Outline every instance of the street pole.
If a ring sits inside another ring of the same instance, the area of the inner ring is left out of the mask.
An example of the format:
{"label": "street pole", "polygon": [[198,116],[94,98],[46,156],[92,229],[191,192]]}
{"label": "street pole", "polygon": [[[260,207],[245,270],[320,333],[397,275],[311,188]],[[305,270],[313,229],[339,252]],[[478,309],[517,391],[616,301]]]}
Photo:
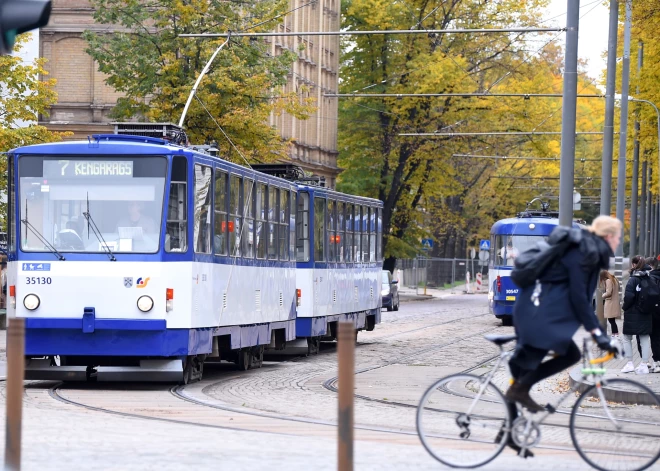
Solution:
{"label": "street pole", "polygon": [[647,163],[645,160],[642,164],[642,184],[641,193],[640,216],[639,246],[639,247],[643,254],[650,254],[647,245],[647,220],[646,216],[647,192]]}
{"label": "street pole", "polygon": [[25,318],[9,318],[7,336],[7,369],[6,392],[6,420],[5,465],[5,471],[19,471],[21,467],[21,447],[23,387],[24,375],[24,342]]}
{"label": "street pole", "polygon": [[[637,238],[638,198],[639,162],[639,148],[640,144],[638,139],[640,127],[639,118],[639,104],[635,112],[634,135],[633,168],[633,173],[631,203],[630,245],[630,258],[637,252]],[[643,60],[643,43],[639,40],[638,45],[637,78],[636,94],[639,95],[639,81]],[[640,252],[645,256],[647,255],[640,242]]]}
{"label": "street pole", "polygon": [[[626,157],[628,114],[629,79],[630,59],[630,49],[632,14],[632,7],[631,0],[625,0],[624,45],[622,67],[621,94],[621,102],[620,106],[621,114],[620,118],[619,145],[619,159],[618,164],[616,216],[623,224],[624,220],[626,179]],[[622,243],[618,246],[616,254],[617,258],[615,262],[622,263],[623,253],[623,232],[622,235]]]}
{"label": "street pole", "polygon": [[647,206],[646,210],[647,218],[647,226],[646,253],[652,253],[651,247],[652,247],[653,230],[652,213],[653,200],[652,193],[652,166],[648,166],[647,191]]}
{"label": "street pole", "polygon": [[563,96],[560,171],[559,214],[559,224],[564,226],[571,227],[573,222],[573,202],[576,118],[577,86],[578,77],[577,72],[578,48],[579,16],[580,0],[567,0],[567,20]]}
{"label": "street pole", "polygon": [[337,338],[338,342],[338,471],[353,471],[353,439],[354,417],[353,409],[355,366],[355,325],[351,322],[339,322]]}
{"label": "street pole", "polygon": [[608,51],[607,68],[605,122],[604,124],[601,190],[601,202],[600,215],[611,215],[611,192],[613,145],[614,115],[616,75],[616,62],[618,31],[618,0],[610,0],[609,25]]}

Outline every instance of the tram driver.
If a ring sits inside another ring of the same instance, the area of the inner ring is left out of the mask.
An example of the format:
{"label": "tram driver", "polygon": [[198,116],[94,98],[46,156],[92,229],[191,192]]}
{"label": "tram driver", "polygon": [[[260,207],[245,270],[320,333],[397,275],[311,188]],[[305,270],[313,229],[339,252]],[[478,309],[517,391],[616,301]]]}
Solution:
{"label": "tram driver", "polygon": [[501,248],[500,253],[501,260],[506,262],[506,266],[513,266],[515,258],[519,255],[518,249],[513,246],[512,238],[509,238],[508,242],[506,246]]}
{"label": "tram driver", "polygon": [[122,218],[117,225],[120,227],[140,227],[143,233],[156,233],[156,226],[154,220],[150,217],[143,214],[144,206],[143,202],[139,201],[133,201],[128,204],[128,217]]}

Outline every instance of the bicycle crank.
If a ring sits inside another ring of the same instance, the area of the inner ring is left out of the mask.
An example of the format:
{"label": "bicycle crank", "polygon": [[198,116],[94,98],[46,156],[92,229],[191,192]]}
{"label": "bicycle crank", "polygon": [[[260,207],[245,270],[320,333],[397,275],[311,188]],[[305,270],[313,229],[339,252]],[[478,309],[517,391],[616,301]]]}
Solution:
{"label": "bicycle crank", "polygon": [[525,417],[518,417],[513,423],[511,432],[511,436],[515,444],[522,448],[530,448],[534,447],[539,443],[541,436],[540,429],[538,425]]}

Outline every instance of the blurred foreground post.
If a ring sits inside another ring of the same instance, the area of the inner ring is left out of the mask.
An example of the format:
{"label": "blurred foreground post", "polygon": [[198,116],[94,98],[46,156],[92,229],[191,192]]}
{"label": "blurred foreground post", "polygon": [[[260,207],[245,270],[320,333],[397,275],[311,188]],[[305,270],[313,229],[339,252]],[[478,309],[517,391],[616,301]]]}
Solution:
{"label": "blurred foreground post", "polygon": [[353,408],[354,388],[355,327],[353,322],[339,322],[337,338],[338,342],[338,471],[353,471],[353,437],[354,415]]}
{"label": "blurred foreground post", "polygon": [[7,341],[7,358],[8,362],[7,369],[6,392],[6,433],[5,456],[5,471],[19,471],[21,466],[21,443],[23,387],[24,373],[24,344],[25,320],[21,318],[12,318],[8,320]]}

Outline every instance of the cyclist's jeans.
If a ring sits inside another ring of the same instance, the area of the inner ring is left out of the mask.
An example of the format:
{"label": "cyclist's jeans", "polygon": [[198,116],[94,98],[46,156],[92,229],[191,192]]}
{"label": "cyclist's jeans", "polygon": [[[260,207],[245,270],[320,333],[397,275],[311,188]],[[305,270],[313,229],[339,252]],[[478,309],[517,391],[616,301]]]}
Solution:
{"label": "cyclist's jeans", "polygon": [[[650,352],[651,348],[650,335],[639,335],[638,337],[641,343],[642,351],[641,357],[643,362],[648,362],[650,358]],[[632,361],[633,357],[632,344],[632,339],[633,335],[625,335],[624,333],[623,338],[624,353],[627,360]]]}
{"label": "cyclist's jeans", "polygon": [[[515,364],[514,358],[509,364],[510,369],[514,378],[521,383],[530,386],[542,380],[558,373],[577,363],[582,357],[580,350],[574,342],[571,343],[565,355],[557,356],[547,361],[541,363],[538,367],[533,370],[524,369]],[[545,354],[549,353],[545,350]]]}

